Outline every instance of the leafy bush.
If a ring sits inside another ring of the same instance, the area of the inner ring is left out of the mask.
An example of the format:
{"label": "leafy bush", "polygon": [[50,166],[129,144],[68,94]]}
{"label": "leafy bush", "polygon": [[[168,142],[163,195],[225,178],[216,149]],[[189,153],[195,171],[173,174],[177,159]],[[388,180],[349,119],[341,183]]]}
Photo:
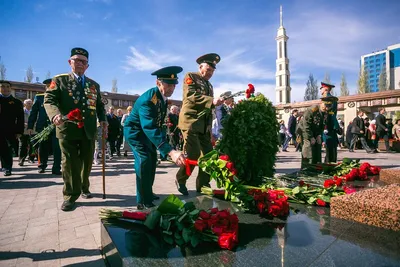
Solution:
{"label": "leafy bush", "polygon": [[262,176],[272,177],[275,170],[276,153],[278,152],[278,124],[275,110],[271,102],[261,94],[241,102],[231,111],[231,115],[223,121],[222,138],[217,148],[223,153],[229,155],[231,159],[235,164],[238,178],[246,184],[257,186],[262,183]]}

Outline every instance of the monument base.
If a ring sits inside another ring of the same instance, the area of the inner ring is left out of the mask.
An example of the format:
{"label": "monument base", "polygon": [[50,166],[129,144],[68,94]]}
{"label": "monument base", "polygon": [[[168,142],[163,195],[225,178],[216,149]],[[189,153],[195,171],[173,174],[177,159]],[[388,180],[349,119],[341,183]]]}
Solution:
{"label": "monument base", "polygon": [[352,194],[331,198],[331,216],[347,220],[375,226],[397,231],[400,231],[400,184],[393,184],[387,186],[360,191]]}
{"label": "monument base", "polygon": [[400,185],[400,168],[390,168],[388,169],[382,169],[380,172],[379,176],[379,180],[386,183],[387,184],[392,184],[399,183]]}

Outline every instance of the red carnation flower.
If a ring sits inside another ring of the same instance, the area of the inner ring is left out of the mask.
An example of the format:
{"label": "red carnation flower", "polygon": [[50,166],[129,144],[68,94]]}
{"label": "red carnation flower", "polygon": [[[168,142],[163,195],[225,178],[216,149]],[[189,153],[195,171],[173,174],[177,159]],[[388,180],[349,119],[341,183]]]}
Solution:
{"label": "red carnation flower", "polygon": [[78,122],[77,125],[78,128],[83,128],[84,127],[84,123],[82,122]]}
{"label": "red carnation flower", "polygon": [[376,175],[380,173],[381,168],[376,166],[371,166],[369,170],[371,171],[369,172],[373,175]]}
{"label": "red carnation flower", "polygon": [[227,161],[229,161],[229,156],[227,155],[221,155],[219,158],[219,159]]}
{"label": "red carnation flower", "polygon": [[299,181],[299,186],[302,187],[304,186],[305,182],[302,180]]}
{"label": "red carnation flower", "polygon": [[343,182],[343,179],[341,178],[336,178],[338,179],[334,179],[336,180],[334,181],[337,186],[341,186]]}
{"label": "red carnation flower", "polygon": [[227,169],[228,168],[231,172],[234,167],[234,164],[232,162],[228,162],[226,165]]}
{"label": "red carnation flower", "polygon": [[194,224],[195,229],[201,232],[207,227],[207,222],[202,220],[196,220]]}
{"label": "red carnation flower", "polygon": [[211,208],[210,211],[211,214],[216,214],[218,212],[218,208]]}
{"label": "red carnation flower", "polygon": [[218,238],[218,243],[220,247],[220,248],[225,249],[232,250],[237,244],[237,242],[235,242],[235,233],[222,233]]}
{"label": "red carnation flower", "polygon": [[328,188],[334,185],[335,185],[335,181],[331,179],[327,179],[326,181],[325,179],[324,186],[326,188]]}
{"label": "red carnation flower", "polygon": [[210,218],[210,214],[207,212],[203,210],[201,212],[200,210],[199,216],[201,219],[206,220]]}
{"label": "red carnation flower", "polygon": [[318,200],[316,202],[318,206],[322,206],[325,207],[326,206],[326,202],[320,199],[316,199]]}

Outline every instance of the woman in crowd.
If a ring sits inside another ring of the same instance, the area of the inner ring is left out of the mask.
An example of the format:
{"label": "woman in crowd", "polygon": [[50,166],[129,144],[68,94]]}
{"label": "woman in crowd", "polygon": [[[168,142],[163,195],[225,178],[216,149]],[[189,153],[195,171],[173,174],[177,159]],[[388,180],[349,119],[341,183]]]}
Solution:
{"label": "woman in crowd", "polygon": [[[124,114],[121,120],[121,126],[124,127],[124,124],[129,115],[132,110],[132,106],[128,106],[127,109],[127,110],[126,114]],[[124,144],[123,148],[124,152],[124,157],[127,157],[128,155],[127,153],[130,148],[124,137]]]}

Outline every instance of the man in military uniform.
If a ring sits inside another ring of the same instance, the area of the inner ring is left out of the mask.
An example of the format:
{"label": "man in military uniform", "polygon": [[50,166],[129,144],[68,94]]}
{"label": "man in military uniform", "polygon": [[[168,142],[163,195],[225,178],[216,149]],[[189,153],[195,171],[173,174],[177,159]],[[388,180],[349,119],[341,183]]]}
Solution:
{"label": "man in military uniform", "polygon": [[11,83],[7,81],[0,80],[0,154],[1,166],[4,172],[4,176],[9,176],[12,174],[13,152],[12,146],[16,140],[23,134],[24,130],[24,113],[23,106],[22,102],[11,95]]}
{"label": "man in military uniform", "polygon": [[[50,119],[56,126],[56,135],[59,140],[62,156],[62,172],[64,183],[63,193],[64,197],[64,201],[61,207],[63,211],[73,210],[76,201],[82,193],[82,198],[91,198],[92,196],[89,190],[89,176],[92,166],[94,151],[94,143],[96,138],[97,128],[97,119],[100,121],[103,127],[107,127],[104,110],[104,106],[101,100],[100,89],[99,84],[84,75],[88,67],[88,53],[85,49],[79,48],[73,48],[71,51],[71,56],[68,62],[71,67],[72,72],[68,74],[61,74],[54,77],[46,91],[44,105],[47,113]],[[81,110],[84,126],[79,129],[76,123],[64,121],[63,116],[65,116],[71,111],[77,108]]]}
{"label": "man in military uniform", "polygon": [[[190,72],[185,75],[183,87],[183,100],[181,112],[179,119],[179,128],[181,129],[184,141],[184,150],[187,154],[187,157],[192,160],[197,160],[202,155],[206,154],[212,150],[211,136],[212,114],[211,110],[216,106],[222,104],[223,98],[214,99],[213,87],[209,81],[213,74],[216,68],[216,64],[220,61],[219,55],[213,53],[200,56],[196,61],[199,65],[199,72]],[[188,191],[186,187],[186,181],[189,177],[186,173],[185,167],[181,167],[176,175],[178,191],[184,195],[188,195]],[[196,181],[196,189],[199,193],[202,186],[209,185],[210,176],[200,169]],[[198,114],[207,110],[204,116],[199,116]],[[190,170],[193,170],[193,165]]]}
{"label": "man in military uniform", "polygon": [[[50,134],[47,140],[40,142],[38,146],[39,161],[38,170],[39,173],[44,173],[47,167],[50,147],[52,147],[54,159],[52,169],[52,174],[61,175],[61,152],[58,139],[57,138],[55,132]],[[36,94],[34,101],[28,121],[28,134],[31,135],[34,133],[34,126],[36,132],[39,133],[51,123],[44,107],[44,94]],[[47,78],[43,83],[48,88],[52,80]]]}
{"label": "man in military uniform", "polygon": [[314,106],[309,108],[305,111],[304,116],[300,123],[299,127],[301,127],[302,139],[302,168],[308,163],[316,164],[321,162],[321,156],[322,136],[327,120],[327,113],[330,109],[332,105],[332,99],[329,97],[323,97],[321,102],[318,106]]}
{"label": "man in military uniform", "polygon": [[133,152],[135,159],[135,167],[137,191],[137,208],[141,210],[147,208],[154,207],[153,200],[159,198],[153,194],[152,186],[154,182],[157,159],[157,148],[162,157],[170,156],[173,162],[180,166],[185,165],[185,158],[181,152],[174,150],[169,144],[166,135],[166,131],[163,125],[167,110],[167,97],[170,97],[173,93],[178,80],[177,74],[181,72],[183,68],[176,66],[170,67],[166,67],[152,73],[157,76],[156,86],[148,90],[137,99],[132,110],[124,124],[124,135]]}
{"label": "man in military uniform", "polygon": [[336,86],[325,82],[321,82],[321,86],[320,89],[322,97],[328,97],[332,103],[330,110],[328,112],[327,117],[326,124],[324,128],[324,133],[323,137],[325,143],[326,153],[325,159],[325,163],[336,162],[337,160],[337,149],[339,141],[337,135],[341,133],[341,129],[337,120],[337,104],[338,98],[333,96],[330,91]]}

